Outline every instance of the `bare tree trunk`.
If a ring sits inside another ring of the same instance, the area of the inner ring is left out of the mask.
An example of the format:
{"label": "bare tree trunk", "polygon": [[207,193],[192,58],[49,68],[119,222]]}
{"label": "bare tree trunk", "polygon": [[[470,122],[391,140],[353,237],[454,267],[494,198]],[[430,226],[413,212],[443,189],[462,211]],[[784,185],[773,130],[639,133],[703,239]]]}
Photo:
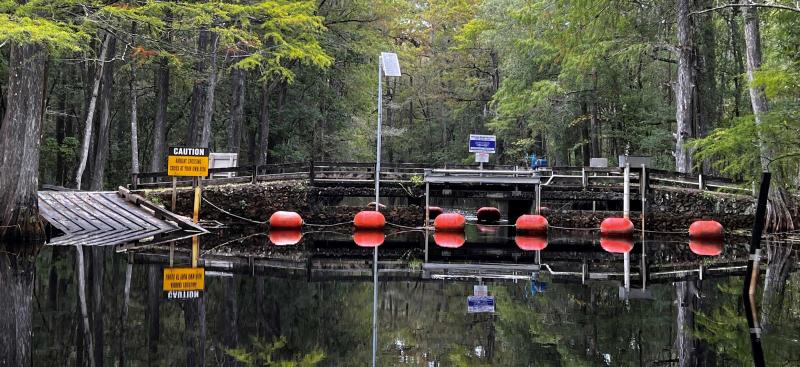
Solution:
{"label": "bare tree trunk", "polygon": [[[195,83],[192,96],[192,106],[190,114],[190,124],[187,137],[187,143],[192,146],[197,146],[208,147],[210,136],[214,105],[214,97],[217,78],[217,65],[216,61],[217,47],[219,36],[212,32],[205,30],[201,30],[198,42],[198,52],[203,60],[198,61],[196,69],[200,75],[208,73],[206,79]],[[206,62],[206,52],[210,53]]]}
{"label": "bare tree trunk", "polygon": [[99,67],[96,68],[95,78],[92,89],[92,93],[87,108],[84,133],[79,164],[75,176],[76,188],[81,190],[82,178],[88,160],[89,150],[91,143],[94,115],[100,87],[100,83],[103,75],[104,64],[106,63],[106,57],[108,53],[109,44],[113,37],[108,33],[104,38],[101,48]]}
{"label": "bare tree trunk", "polygon": [[194,68],[197,75],[202,77],[194,83],[192,90],[191,104],[189,116],[186,144],[192,146],[196,146],[200,141],[202,137],[202,122],[204,106],[206,99],[205,95],[207,82],[206,77],[207,61],[205,56],[208,49],[208,40],[210,32],[206,30],[200,30],[198,37],[197,53],[199,56]]}
{"label": "bare tree trunk", "polygon": [[271,86],[267,83],[262,84],[259,120],[259,139],[257,160],[257,164],[261,165],[266,164],[268,155],[268,143],[270,128],[270,110],[269,106],[271,90]]}
{"label": "bare tree trunk", "polygon": [[[58,114],[56,118],[56,141],[59,147],[64,143],[65,135],[66,107],[67,92],[66,91],[66,85],[69,85],[67,78],[63,72],[60,72],[60,79],[63,83],[64,86],[58,96],[58,100],[57,104]],[[63,186],[65,177],[64,176],[65,165],[64,156],[60,148],[57,152],[56,172],[54,176],[57,184]]]}
{"label": "bare tree trunk", "polygon": [[8,88],[7,105],[0,129],[0,204],[0,237],[38,239],[43,235],[43,225],[38,215],[38,203],[37,198],[39,167],[40,139],[46,84],[47,55],[44,47],[36,44],[21,45],[11,42],[8,69]]}
{"label": "bare tree trunk", "polygon": [[[750,98],[756,126],[760,126],[763,122],[763,118],[769,111],[766,95],[763,86],[754,85],[755,74],[761,67],[762,61],[760,31],[758,12],[756,6],[744,7],[744,34],[746,49],[746,59]],[[773,173],[773,179],[776,184],[770,185],[769,202],[766,219],[766,228],[770,231],[794,230],[793,218],[787,204],[788,196],[783,187],[783,181],[784,175],[780,169],[776,169]],[[763,171],[771,171],[769,166],[774,154],[768,144],[769,137],[760,132],[759,137],[759,143],[761,167]],[[747,0],[742,0],[742,4],[750,2]]]}
{"label": "bare tree trunk", "polygon": [[[137,75],[137,61],[132,59],[131,62],[131,76],[129,88],[130,88],[131,108],[130,125],[131,123],[131,173],[138,174],[140,170],[139,167],[138,131],[138,99],[135,87]],[[131,42],[134,46],[136,42],[136,23],[133,21],[131,33]]]}
{"label": "bare tree trunk", "polygon": [[233,153],[240,153],[241,135],[244,118],[244,109],[246,101],[246,84],[247,70],[235,68],[231,73],[232,95],[230,123],[228,127],[228,132],[227,151]]}
{"label": "bare tree trunk", "polygon": [[678,60],[677,79],[674,86],[676,99],[676,129],[675,138],[676,142],[674,154],[676,163],[676,171],[684,173],[690,172],[692,168],[692,159],[690,150],[685,146],[686,140],[692,136],[691,130],[692,122],[692,106],[691,102],[694,85],[692,69],[692,51],[690,10],[691,0],[677,0],[677,31],[678,47],[677,56]]}
{"label": "bare tree trunk", "polygon": [[217,46],[218,48],[219,35],[215,33],[211,33],[210,64],[210,70],[205,94],[206,98],[203,108],[203,120],[201,138],[199,144],[203,147],[208,147],[211,131],[211,124],[213,119],[215,92],[218,77],[217,58]]}
{"label": "bare tree trunk", "polygon": [[586,101],[581,101],[581,112],[579,125],[580,131],[581,140],[580,145],[581,143],[582,166],[589,166],[590,162],[591,154],[591,144],[590,129],[589,122],[590,120],[586,118],[589,113],[588,108]]}
{"label": "bare tree trunk", "polygon": [[744,64],[739,46],[741,43],[741,36],[739,33],[739,26],[736,21],[738,12],[737,8],[731,8],[731,13],[728,19],[728,23],[730,35],[729,45],[735,66],[735,77],[733,78],[734,88],[734,98],[733,115],[738,117],[741,113],[740,110],[741,106],[742,88],[741,77],[745,72]]}
{"label": "bare tree trunk", "polygon": [[597,71],[593,69],[592,74],[593,85],[592,94],[590,124],[591,152],[591,156],[595,158],[602,157],[602,153],[600,135],[600,123],[598,113],[597,88]]}
{"label": "bare tree trunk", "polygon": [[[114,61],[107,61],[102,69],[102,81],[99,99],[101,100],[97,139],[95,143],[95,152],[94,163],[91,177],[90,188],[92,191],[102,190],[104,182],[105,168],[108,159],[109,145],[109,135],[111,120],[111,103],[113,100],[113,79]],[[108,46],[108,53],[113,56],[116,49],[116,38],[111,36]]]}
{"label": "bare tree trunk", "polygon": [[154,120],[153,131],[153,145],[150,169],[153,172],[158,172],[164,170],[165,158],[167,154],[166,129],[166,119],[169,95],[170,72],[167,59],[162,57],[158,64],[155,74],[155,85],[157,102]]}

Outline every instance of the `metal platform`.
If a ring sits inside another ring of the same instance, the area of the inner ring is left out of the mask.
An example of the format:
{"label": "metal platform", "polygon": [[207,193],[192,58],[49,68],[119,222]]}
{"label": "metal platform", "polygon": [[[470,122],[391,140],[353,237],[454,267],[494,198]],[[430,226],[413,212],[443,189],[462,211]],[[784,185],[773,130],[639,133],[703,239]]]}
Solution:
{"label": "metal platform", "polygon": [[38,192],[39,211],[44,219],[65,234],[50,240],[48,245],[80,245],[85,246],[114,245],[136,242],[153,237],[153,243],[177,240],[208,232],[188,219],[165,210],[122,187],[118,192],[43,191]]}

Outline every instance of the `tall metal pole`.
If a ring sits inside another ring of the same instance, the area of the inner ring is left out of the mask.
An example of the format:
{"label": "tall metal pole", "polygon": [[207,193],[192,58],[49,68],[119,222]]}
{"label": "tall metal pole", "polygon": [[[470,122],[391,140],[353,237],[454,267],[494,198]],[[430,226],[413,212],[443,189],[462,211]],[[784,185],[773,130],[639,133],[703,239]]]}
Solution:
{"label": "tall metal pole", "polygon": [[378,103],[377,112],[378,116],[377,121],[377,127],[376,138],[377,142],[376,146],[376,157],[375,180],[375,210],[379,212],[379,185],[381,165],[381,144],[382,112],[382,79],[381,56],[379,56],[378,63]]}
{"label": "tall metal pole", "polygon": [[630,165],[626,162],[624,169],[624,182],[623,205],[623,218],[629,218],[630,214]]}

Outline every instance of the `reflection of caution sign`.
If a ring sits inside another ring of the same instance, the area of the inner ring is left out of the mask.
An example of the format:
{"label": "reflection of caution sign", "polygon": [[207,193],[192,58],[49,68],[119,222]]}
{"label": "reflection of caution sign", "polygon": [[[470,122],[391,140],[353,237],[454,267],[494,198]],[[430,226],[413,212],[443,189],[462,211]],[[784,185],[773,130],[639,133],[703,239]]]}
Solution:
{"label": "reflection of caution sign", "polygon": [[209,152],[208,148],[189,147],[170,147],[168,159],[168,176],[186,176],[203,177],[208,176],[209,156]]}
{"label": "reflection of caution sign", "polygon": [[204,268],[165,268],[163,275],[163,289],[168,299],[190,299],[199,298],[204,289]]}
{"label": "reflection of caution sign", "polygon": [[495,313],[495,298],[492,296],[468,296],[468,313]]}

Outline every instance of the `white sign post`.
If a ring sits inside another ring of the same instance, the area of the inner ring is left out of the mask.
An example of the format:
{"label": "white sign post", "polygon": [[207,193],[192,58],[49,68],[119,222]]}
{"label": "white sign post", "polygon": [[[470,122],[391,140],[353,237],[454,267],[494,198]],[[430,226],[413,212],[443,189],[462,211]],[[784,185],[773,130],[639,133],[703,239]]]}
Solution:
{"label": "white sign post", "polygon": [[469,153],[475,153],[475,161],[480,164],[479,169],[483,170],[483,163],[487,163],[489,159],[489,154],[495,153],[496,147],[496,135],[488,135],[470,134],[469,141]]}

